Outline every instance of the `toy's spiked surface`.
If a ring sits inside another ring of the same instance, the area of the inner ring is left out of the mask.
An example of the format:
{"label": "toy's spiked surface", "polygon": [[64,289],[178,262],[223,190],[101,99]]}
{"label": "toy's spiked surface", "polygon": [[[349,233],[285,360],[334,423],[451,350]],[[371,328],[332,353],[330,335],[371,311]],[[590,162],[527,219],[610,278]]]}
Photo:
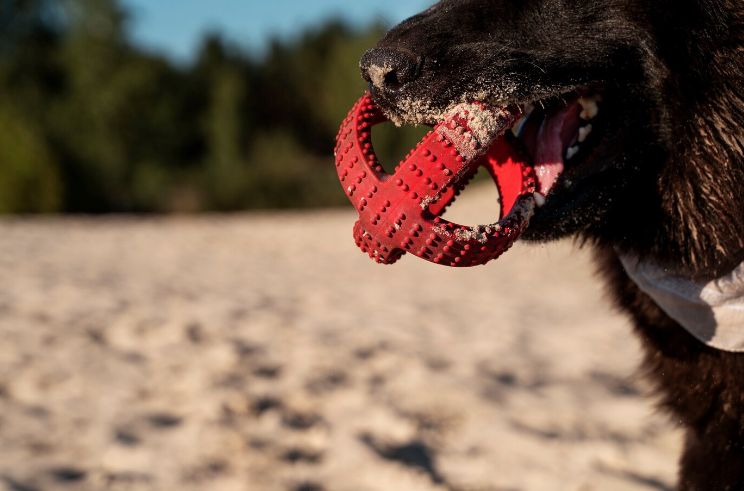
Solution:
{"label": "toy's spiked surface", "polygon": [[[526,228],[534,206],[535,176],[524,153],[518,150],[510,135],[501,136],[516,120],[512,112],[488,107],[479,103],[459,105],[438,124],[396,169],[393,175],[387,174],[377,160],[371,141],[371,130],[374,125],[388,121],[368,95],[358,101],[344,121],[337,137],[336,163],[339,179],[360,216],[353,230],[357,245],[379,263],[392,264],[407,251],[434,263],[452,266],[470,266],[484,264],[505,252]],[[481,166],[486,168],[498,187],[501,201],[500,219],[496,223],[471,227],[449,222],[440,216]]]}

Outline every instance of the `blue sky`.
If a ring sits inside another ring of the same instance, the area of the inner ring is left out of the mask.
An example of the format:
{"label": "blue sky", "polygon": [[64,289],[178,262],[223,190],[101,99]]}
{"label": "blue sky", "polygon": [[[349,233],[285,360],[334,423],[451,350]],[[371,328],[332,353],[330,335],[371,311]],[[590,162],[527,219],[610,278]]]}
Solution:
{"label": "blue sky", "polygon": [[177,61],[189,61],[203,34],[207,31],[219,31],[224,33],[228,39],[259,53],[271,35],[286,37],[318,24],[331,17],[343,18],[358,26],[377,21],[393,25],[433,4],[436,0],[373,0],[369,1],[351,0],[121,0],[123,5],[133,14],[132,37],[135,42],[151,50],[165,54]]}

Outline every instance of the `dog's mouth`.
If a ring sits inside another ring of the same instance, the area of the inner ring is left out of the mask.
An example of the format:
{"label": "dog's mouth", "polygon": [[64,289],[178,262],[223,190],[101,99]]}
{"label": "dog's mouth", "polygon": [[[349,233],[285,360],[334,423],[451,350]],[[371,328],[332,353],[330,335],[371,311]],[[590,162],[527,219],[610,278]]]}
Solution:
{"label": "dog's mouth", "polygon": [[[573,187],[568,176],[584,183],[586,178],[602,167],[597,142],[604,141],[600,113],[604,95],[597,90],[575,90],[572,95],[539,100],[532,104],[514,103],[507,106],[474,101],[454,105],[437,117],[430,112],[418,121],[438,120],[433,128],[396,168],[394,173],[386,172],[377,157],[371,141],[371,127],[390,120],[368,94],[361,98],[348,114],[339,131],[335,151],[338,176],[352,202],[361,214],[355,228],[357,245],[379,262],[392,263],[408,250],[428,260],[466,266],[488,262],[508,249],[514,241],[525,232],[532,218],[541,219],[566,212],[565,206],[585,198],[584,186]],[[488,225],[468,226],[449,221],[440,217],[480,169],[484,167],[493,179],[499,193],[499,220]],[[447,243],[441,251],[435,250],[442,243]],[[535,207],[544,208],[539,215]]]}
{"label": "dog's mouth", "polygon": [[[564,94],[523,102],[514,103],[504,108],[514,114],[517,121],[511,129],[531,158],[538,180],[535,202],[540,209],[556,193],[550,193],[557,187],[569,188],[593,172],[601,145],[608,133],[610,119],[608,115],[614,111],[606,106],[614,98],[606,87],[588,88],[578,88]],[[441,121],[442,113],[432,108],[430,102],[399,99],[392,104],[383,97],[379,101],[390,118],[398,124],[415,123],[433,125]],[[488,101],[487,97],[480,99]],[[497,103],[492,106],[502,105]]]}
{"label": "dog's mouth", "polygon": [[603,91],[586,89],[569,94],[524,104],[519,107],[524,111],[523,116],[514,127],[513,131],[524,145],[533,162],[538,181],[538,187],[535,197],[536,205],[541,206],[562,175],[566,179],[581,173],[590,162],[593,153],[602,140],[607,128],[607,119],[603,113],[604,95]]}

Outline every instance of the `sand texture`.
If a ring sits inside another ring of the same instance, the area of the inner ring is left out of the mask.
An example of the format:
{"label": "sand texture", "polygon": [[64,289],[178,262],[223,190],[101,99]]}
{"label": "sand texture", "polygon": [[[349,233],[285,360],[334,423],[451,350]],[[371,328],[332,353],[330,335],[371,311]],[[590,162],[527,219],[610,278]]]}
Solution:
{"label": "sand texture", "polygon": [[[672,489],[681,435],[644,395],[645,385],[633,376],[640,350],[626,319],[613,313],[604,301],[587,254],[566,243],[545,247],[519,245],[489,266],[457,271],[405,256],[394,266],[378,266],[353,245],[353,211],[340,211],[163,218],[4,219],[0,229],[0,491],[84,490],[335,491],[643,491]],[[489,207],[488,194],[474,189],[458,202],[461,214]]]}

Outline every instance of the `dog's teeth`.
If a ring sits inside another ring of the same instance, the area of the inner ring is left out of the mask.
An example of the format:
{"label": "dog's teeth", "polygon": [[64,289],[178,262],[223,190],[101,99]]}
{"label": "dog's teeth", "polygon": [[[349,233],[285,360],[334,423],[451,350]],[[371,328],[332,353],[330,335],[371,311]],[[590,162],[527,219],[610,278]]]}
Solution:
{"label": "dog's teeth", "polygon": [[537,192],[533,192],[533,198],[537,207],[541,207],[545,205],[546,200],[545,196]]}
{"label": "dog's teeth", "polygon": [[581,119],[586,120],[590,120],[594,118],[598,113],[598,107],[595,101],[585,101],[582,99],[580,99],[580,103],[582,107],[582,111],[580,115]]}
{"label": "dog's teeth", "polygon": [[597,103],[602,101],[602,96],[599,94],[594,94],[590,96],[579,98],[579,104],[581,105],[582,109],[580,116],[583,120],[590,120],[594,118],[598,114],[599,108]]}
{"label": "dog's teeth", "polygon": [[593,128],[591,124],[586,125],[586,126],[579,128],[579,134],[578,141],[579,143],[583,143],[591,132]]}
{"label": "dog's teeth", "polygon": [[566,154],[566,159],[569,160],[576,155],[579,151],[579,147],[578,146],[574,146],[569,148],[568,147]]}

